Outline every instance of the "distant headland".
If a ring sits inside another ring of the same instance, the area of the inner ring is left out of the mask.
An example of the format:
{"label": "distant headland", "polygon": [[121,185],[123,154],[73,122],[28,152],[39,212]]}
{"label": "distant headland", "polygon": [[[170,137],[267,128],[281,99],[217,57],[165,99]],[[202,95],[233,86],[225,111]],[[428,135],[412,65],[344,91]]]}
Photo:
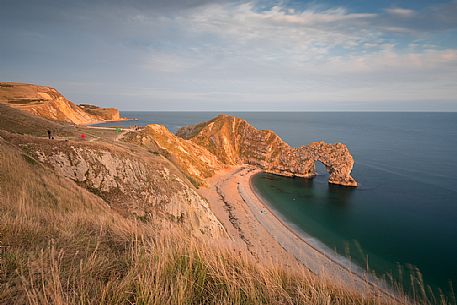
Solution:
{"label": "distant headland", "polygon": [[0,82],[0,103],[8,104],[11,107],[31,113],[47,119],[72,123],[80,125],[92,124],[109,121],[120,121],[125,119],[120,117],[119,109],[111,108],[101,108],[93,105],[85,104],[77,105],[68,100],[59,92],[55,89],[51,87],[12,82]]}

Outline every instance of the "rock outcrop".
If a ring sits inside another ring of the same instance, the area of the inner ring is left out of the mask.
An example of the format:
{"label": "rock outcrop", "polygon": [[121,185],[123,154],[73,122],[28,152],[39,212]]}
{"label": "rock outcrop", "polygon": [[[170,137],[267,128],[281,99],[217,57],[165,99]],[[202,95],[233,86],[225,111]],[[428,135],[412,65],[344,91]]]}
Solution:
{"label": "rock outcrop", "polygon": [[0,84],[0,103],[7,104],[11,107],[19,109],[47,119],[72,123],[77,124],[93,124],[99,122],[114,120],[121,120],[120,115],[118,110],[113,108],[100,108],[90,105],[78,106],[68,100],[54,88],[29,84],[2,82]]}
{"label": "rock outcrop", "polygon": [[77,105],[86,112],[96,117],[106,121],[117,121],[121,120],[120,113],[118,109],[114,108],[101,108],[97,106],[88,104],[79,104],[81,105]]}
{"label": "rock outcrop", "polygon": [[33,137],[16,135],[0,131],[0,137],[22,150],[26,155],[53,169],[57,174],[68,178],[102,198],[114,209],[126,217],[136,217],[141,220],[155,224],[162,228],[168,228],[173,225],[177,225],[197,236],[217,237],[225,234],[223,227],[209,208],[207,201],[200,196],[193,185],[165,158],[160,155],[141,153],[133,153],[128,149],[105,143],[97,143],[66,141],[50,141]]}
{"label": "rock outcrop", "polygon": [[169,131],[165,126],[154,124],[147,126],[138,132],[131,132],[124,136],[123,141],[128,142],[132,142],[136,144],[158,152],[169,159],[173,163],[197,186],[204,184],[205,179],[214,175],[215,171],[224,167],[217,157],[211,153],[205,148],[191,141],[176,136]]}
{"label": "rock outcrop", "polygon": [[221,115],[211,120],[194,126],[183,127],[177,132],[177,136],[191,141],[205,148],[217,157],[222,164],[233,165],[246,163],[257,166],[265,171],[280,175],[289,176],[312,177],[316,174],[315,169],[315,162],[319,161],[325,165],[330,175],[329,183],[347,186],[357,186],[357,182],[350,176],[354,161],[347,147],[343,143],[331,144],[323,142],[316,142],[297,148],[291,147],[272,131],[268,130],[258,130],[242,119],[226,115]]}

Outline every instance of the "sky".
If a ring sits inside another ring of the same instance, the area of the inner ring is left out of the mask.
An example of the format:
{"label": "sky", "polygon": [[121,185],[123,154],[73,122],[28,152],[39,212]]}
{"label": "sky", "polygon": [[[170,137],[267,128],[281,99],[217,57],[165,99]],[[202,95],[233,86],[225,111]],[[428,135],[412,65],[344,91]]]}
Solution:
{"label": "sky", "polygon": [[435,1],[413,0],[381,1],[376,0],[284,1],[258,0],[251,1],[203,0],[135,0],[42,0],[38,1],[0,0],[0,81],[13,81],[53,86],[73,102],[117,107],[122,110],[181,111],[457,111],[457,1]]}

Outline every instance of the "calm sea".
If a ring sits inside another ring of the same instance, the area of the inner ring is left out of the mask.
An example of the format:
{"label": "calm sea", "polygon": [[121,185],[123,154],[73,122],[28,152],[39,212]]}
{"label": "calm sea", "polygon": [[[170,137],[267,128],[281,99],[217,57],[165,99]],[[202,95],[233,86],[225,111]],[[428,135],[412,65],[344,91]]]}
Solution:
{"label": "calm sea", "polygon": [[[457,113],[317,113],[307,112],[285,113],[229,113],[245,119],[259,129],[271,129],[292,146],[300,146],[313,141],[342,142],[347,144],[356,162],[353,171],[353,177],[360,182],[360,188],[352,189],[328,185],[324,166],[318,165],[319,174],[315,179],[288,178],[259,173],[254,179],[254,185],[275,211],[293,227],[306,233],[325,245],[364,267],[368,264],[370,269],[380,275],[388,273],[398,275],[399,265],[403,270],[404,277],[412,270],[419,267],[427,284],[449,290],[449,281],[457,282]],[[187,112],[123,112],[124,116],[138,118],[139,121],[104,124],[117,126],[142,125],[153,123],[165,124],[173,132],[182,126],[210,119],[219,113]]]}

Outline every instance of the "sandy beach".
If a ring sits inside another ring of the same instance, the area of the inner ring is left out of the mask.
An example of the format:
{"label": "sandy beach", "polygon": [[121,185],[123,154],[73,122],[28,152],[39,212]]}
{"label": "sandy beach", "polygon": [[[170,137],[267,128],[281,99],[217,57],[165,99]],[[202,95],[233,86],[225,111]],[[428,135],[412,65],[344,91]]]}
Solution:
{"label": "sandy beach", "polygon": [[337,256],[327,249],[321,248],[309,237],[295,231],[270,210],[268,206],[256,193],[250,179],[261,170],[248,166],[242,166],[223,170],[207,180],[207,187],[202,187],[199,191],[208,201],[212,210],[224,226],[233,243],[246,248],[257,260],[268,261],[292,268],[298,264],[305,266],[312,273],[344,286],[349,286],[365,294],[382,294],[393,298],[392,294],[382,287],[382,283],[345,259]]}

